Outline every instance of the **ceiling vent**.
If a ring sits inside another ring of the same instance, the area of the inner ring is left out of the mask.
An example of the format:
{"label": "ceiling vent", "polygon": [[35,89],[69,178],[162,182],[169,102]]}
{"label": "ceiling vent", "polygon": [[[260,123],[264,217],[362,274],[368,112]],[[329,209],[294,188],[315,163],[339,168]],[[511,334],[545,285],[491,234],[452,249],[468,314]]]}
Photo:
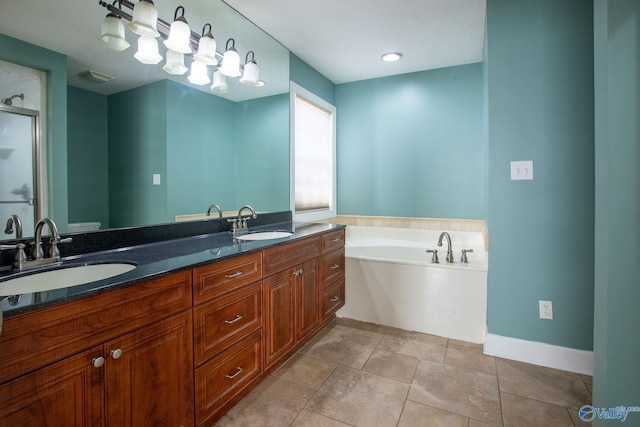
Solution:
{"label": "ceiling vent", "polygon": [[86,70],[86,71],[79,73],[78,76],[89,81],[97,84],[101,84],[110,81],[114,79],[114,77],[98,72],[91,70]]}

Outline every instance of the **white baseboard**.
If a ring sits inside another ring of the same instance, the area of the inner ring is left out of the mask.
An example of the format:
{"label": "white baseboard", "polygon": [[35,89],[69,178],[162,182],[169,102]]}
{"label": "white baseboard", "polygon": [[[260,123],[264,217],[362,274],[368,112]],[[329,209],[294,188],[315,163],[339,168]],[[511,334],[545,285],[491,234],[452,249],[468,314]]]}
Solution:
{"label": "white baseboard", "polygon": [[489,355],[567,371],[589,375],[593,375],[593,351],[580,350],[537,342],[502,336],[487,333],[484,344],[484,353]]}

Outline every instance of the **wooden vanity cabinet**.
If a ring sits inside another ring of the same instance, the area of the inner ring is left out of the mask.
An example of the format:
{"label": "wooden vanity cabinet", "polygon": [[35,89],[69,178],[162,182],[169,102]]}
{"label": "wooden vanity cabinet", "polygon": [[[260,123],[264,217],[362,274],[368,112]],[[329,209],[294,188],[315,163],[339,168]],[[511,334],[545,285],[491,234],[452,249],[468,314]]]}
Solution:
{"label": "wooden vanity cabinet", "polygon": [[263,370],[263,303],[262,274],[262,252],[257,252],[239,256],[193,269],[194,287],[194,332],[196,425],[209,425],[249,391],[251,386],[260,380]]}
{"label": "wooden vanity cabinet", "polygon": [[151,281],[6,319],[0,339],[0,362],[3,380],[0,384],[0,426],[36,425],[49,426],[153,426],[162,425],[193,426],[193,352],[191,312],[191,272],[182,272]]}
{"label": "wooden vanity cabinet", "polygon": [[345,253],[344,249],[345,239],[345,229],[340,229],[323,235],[322,240],[322,290],[320,298],[321,302],[321,316],[323,324],[332,318],[336,311],[344,305],[345,301]]}

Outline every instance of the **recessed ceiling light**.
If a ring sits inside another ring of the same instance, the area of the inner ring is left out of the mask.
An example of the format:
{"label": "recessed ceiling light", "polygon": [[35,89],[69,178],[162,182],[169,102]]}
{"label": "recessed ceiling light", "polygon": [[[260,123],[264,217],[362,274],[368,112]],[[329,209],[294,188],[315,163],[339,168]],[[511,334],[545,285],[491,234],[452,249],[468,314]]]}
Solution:
{"label": "recessed ceiling light", "polygon": [[402,54],[397,52],[390,52],[383,55],[382,56],[382,60],[386,62],[392,62],[397,61],[402,58]]}

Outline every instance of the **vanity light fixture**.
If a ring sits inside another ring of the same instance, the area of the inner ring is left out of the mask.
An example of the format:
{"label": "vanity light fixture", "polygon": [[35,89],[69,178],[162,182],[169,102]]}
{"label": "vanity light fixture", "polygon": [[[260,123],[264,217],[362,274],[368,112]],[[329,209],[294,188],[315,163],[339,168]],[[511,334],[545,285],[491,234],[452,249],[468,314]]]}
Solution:
{"label": "vanity light fixture", "polygon": [[199,40],[198,49],[194,55],[194,59],[207,65],[217,65],[218,61],[216,57],[216,42],[211,32],[211,24],[208,23],[203,26],[202,35]]}
{"label": "vanity light fixture", "polygon": [[[184,6],[178,6],[175,11],[174,16],[174,20],[170,27],[169,37],[162,43],[170,50],[184,54],[187,53],[192,53],[190,42],[191,31],[187,22],[184,16]],[[181,11],[181,15],[178,16],[179,11]]]}
{"label": "vanity light fixture", "polygon": [[184,54],[171,50],[167,50],[166,55],[166,61],[163,70],[169,74],[174,75],[183,75],[188,69],[184,64]]}
{"label": "vanity light fixture", "polygon": [[156,26],[158,18],[158,13],[152,0],[141,0],[133,7],[133,16],[131,21],[128,26],[135,33],[141,36],[154,37],[160,36],[160,33],[157,31]]}
{"label": "vanity light fixture", "polygon": [[[158,49],[157,37],[161,37],[166,48],[166,60],[162,70],[172,75],[183,75],[188,69],[184,63],[184,55],[194,58],[188,79],[192,84],[201,85],[208,84],[211,80],[206,66],[218,66],[214,78],[214,83],[210,88],[212,92],[223,93],[230,89],[225,77],[239,77],[239,81],[248,86],[264,86],[264,81],[258,79],[259,71],[253,50],[247,53],[244,66],[240,64],[240,57],[235,47],[235,39],[229,37],[224,55],[216,51],[216,42],[213,36],[211,23],[204,24],[201,36],[191,31],[185,17],[185,8],[179,5],[175,10],[174,19],[171,24],[159,18],[153,0],[138,0],[134,6],[133,0],[115,0],[110,4],[103,0],[99,0],[99,5],[106,8],[109,12],[102,24],[101,43],[114,50],[120,51],[129,47],[121,19],[127,20],[129,29],[138,35],[138,49],[134,56],[140,62],[146,64],[157,64],[163,59]],[[123,7],[134,13],[123,12]]]}
{"label": "vanity light fixture", "polygon": [[215,70],[213,74],[213,83],[210,88],[211,91],[215,93],[225,93],[229,91],[229,87],[226,81],[226,76],[222,75],[219,70]]}
{"label": "vanity light fixture", "polygon": [[382,60],[386,62],[393,62],[397,61],[401,59],[403,55],[401,53],[397,52],[390,52],[382,55]]}
{"label": "vanity light fixture", "polygon": [[[241,75],[240,68],[240,58],[238,53],[235,47],[235,40],[232,38],[228,39],[226,44],[225,51],[219,71],[224,75],[231,77],[237,77]],[[229,45],[231,41],[231,47]]]}
{"label": "vanity light fixture", "polygon": [[[255,60],[255,56],[253,51],[249,51],[246,56],[244,68],[242,76],[239,80],[242,83],[248,86],[259,86],[260,82],[258,77],[259,75],[259,69],[257,64]],[[249,54],[251,54],[251,59],[249,62]]]}
{"label": "vanity light fixture", "polygon": [[156,38],[142,35],[138,39],[138,49],[134,56],[138,61],[144,64],[157,64],[162,60],[162,56],[159,54],[157,41]]}
{"label": "vanity light fixture", "polygon": [[[102,31],[99,40],[105,46],[117,51],[122,51],[126,49],[130,46],[125,37],[125,29],[120,17],[110,12],[105,18],[102,23]],[[118,0],[113,3],[114,5]]]}

